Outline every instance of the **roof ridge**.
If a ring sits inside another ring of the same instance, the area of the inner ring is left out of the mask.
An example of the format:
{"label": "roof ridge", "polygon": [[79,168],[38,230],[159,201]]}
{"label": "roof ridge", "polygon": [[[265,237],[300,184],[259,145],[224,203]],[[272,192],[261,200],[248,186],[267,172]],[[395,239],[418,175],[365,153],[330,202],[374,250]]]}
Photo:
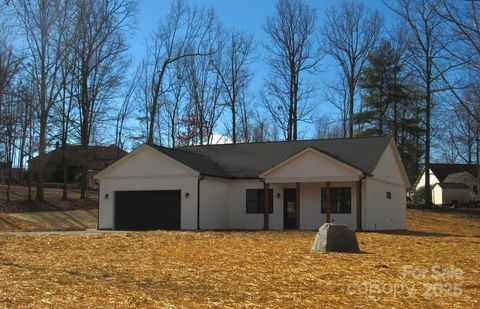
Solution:
{"label": "roof ridge", "polygon": [[153,144],[149,146],[153,146],[157,148],[166,149],[169,151],[176,151],[184,153],[193,154],[207,158],[213,161],[210,156],[207,156],[203,154],[195,152],[189,151],[187,151],[179,148],[185,148],[183,147],[177,148],[173,148],[157,145]]}
{"label": "roof ridge", "polygon": [[[368,139],[372,139],[391,138],[391,135],[387,134],[386,135],[376,136],[367,136],[345,137],[334,137],[330,138],[312,139],[306,139],[291,141],[284,140],[278,141],[268,141],[248,142],[244,142],[216,144],[194,145],[185,146],[181,146],[177,148],[170,148],[168,149],[189,148],[202,147],[225,146],[250,145],[257,144],[275,144],[288,143],[311,142],[320,141],[343,140],[349,140]],[[164,146],[159,146],[162,147]]]}

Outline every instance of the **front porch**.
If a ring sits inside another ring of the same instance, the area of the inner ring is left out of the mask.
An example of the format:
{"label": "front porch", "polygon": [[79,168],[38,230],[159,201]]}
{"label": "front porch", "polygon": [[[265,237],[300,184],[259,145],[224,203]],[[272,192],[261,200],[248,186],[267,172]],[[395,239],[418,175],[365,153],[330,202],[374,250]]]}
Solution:
{"label": "front porch", "polygon": [[[293,230],[291,229],[312,230],[316,230],[324,223],[333,223],[344,224],[355,230],[362,230],[361,213],[362,215],[361,180],[355,181],[336,181],[281,183],[275,183],[264,182],[264,186],[265,204],[263,218],[263,226],[264,230],[276,229]],[[272,206],[274,211],[270,212]],[[272,198],[269,194],[273,194]]]}
{"label": "front porch", "polygon": [[[308,148],[304,150],[261,174],[260,177],[264,183],[264,193],[266,197],[272,187],[274,194],[273,205],[267,205],[264,210],[264,229],[269,230],[271,226],[269,211],[269,207],[273,206],[276,211],[283,210],[283,229],[300,229],[304,230],[317,229],[324,223],[335,223],[348,225],[352,230],[362,230],[362,180],[366,177],[365,172],[334,157],[317,149]],[[267,197],[264,201],[268,204],[271,200]],[[275,222],[274,226],[278,227],[280,222]]]}

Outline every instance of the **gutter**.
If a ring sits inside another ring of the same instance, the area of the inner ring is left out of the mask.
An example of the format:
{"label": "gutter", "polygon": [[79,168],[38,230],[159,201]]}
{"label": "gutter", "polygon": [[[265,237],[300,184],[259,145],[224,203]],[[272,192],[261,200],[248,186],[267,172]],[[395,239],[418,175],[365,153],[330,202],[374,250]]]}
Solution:
{"label": "gutter", "polygon": [[198,177],[197,184],[197,230],[200,230],[200,183],[205,177],[205,175],[201,175]]}

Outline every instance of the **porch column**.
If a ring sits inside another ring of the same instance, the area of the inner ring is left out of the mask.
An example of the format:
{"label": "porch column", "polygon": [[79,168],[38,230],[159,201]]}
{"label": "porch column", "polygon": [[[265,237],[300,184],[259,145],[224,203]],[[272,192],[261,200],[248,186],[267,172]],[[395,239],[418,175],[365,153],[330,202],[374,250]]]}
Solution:
{"label": "porch column", "polygon": [[326,182],[326,223],[330,223],[330,214],[331,210],[330,197],[330,182]]}
{"label": "porch column", "polygon": [[269,230],[269,210],[270,206],[269,203],[270,199],[269,194],[269,184],[265,182],[264,183],[264,230]]}
{"label": "porch column", "polygon": [[298,181],[296,184],[296,198],[295,202],[296,208],[296,225],[297,229],[300,229],[300,184]]}
{"label": "porch column", "polygon": [[357,231],[361,231],[362,230],[361,211],[361,190],[362,186],[361,184],[361,180],[359,180],[358,182],[357,180],[356,193],[356,211]]}

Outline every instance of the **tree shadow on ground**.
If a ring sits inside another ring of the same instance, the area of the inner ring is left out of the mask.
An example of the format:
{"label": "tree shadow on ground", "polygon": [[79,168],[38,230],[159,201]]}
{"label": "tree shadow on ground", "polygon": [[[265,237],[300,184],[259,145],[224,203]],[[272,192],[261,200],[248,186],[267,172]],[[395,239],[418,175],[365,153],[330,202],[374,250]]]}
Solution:
{"label": "tree shadow on ground", "polygon": [[395,230],[391,231],[379,231],[365,232],[368,233],[377,233],[394,235],[403,236],[407,236],[428,237],[467,237],[480,238],[480,235],[455,234],[439,232],[430,231],[408,230]]}

